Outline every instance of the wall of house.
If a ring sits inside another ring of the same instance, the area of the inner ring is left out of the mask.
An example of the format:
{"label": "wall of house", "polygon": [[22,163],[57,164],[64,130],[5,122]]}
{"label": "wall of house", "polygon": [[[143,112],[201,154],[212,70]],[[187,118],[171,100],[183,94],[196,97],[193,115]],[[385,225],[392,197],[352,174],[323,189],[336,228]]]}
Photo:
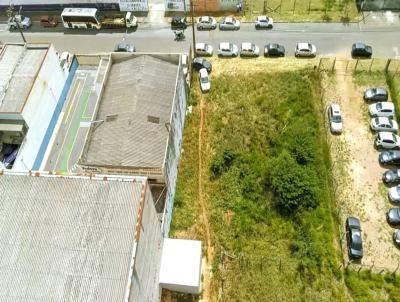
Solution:
{"label": "wall of house", "polygon": [[171,118],[169,135],[164,167],[164,172],[166,176],[166,186],[167,184],[166,198],[163,216],[163,223],[162,228],[164,236],[167,237],[169,232],[171,220],[176,187],[176,182],[180,157],[182,139],[185,117],[187,98],[187,89],[185,77],[183,73],[182,65],[179,66],[175,96]]}
{"label": "wall of house", "polygon": [[40,148],[42,142],[47,130],[65,83],[67,76],[60,66],[59,59],[52,45],[50,47],[41,67],[24,108],[23,107],[22,116],[29,128],[20,148],[18,156],[13,166],[13,170],[21,170],[32,169],[35,160]]}

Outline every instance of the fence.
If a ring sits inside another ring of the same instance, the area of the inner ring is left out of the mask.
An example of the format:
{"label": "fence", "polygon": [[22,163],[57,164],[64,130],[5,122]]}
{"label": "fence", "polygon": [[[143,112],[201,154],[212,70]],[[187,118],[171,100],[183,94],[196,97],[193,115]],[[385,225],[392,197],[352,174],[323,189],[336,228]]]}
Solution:
{"label": "fence", "polygon": [[394,76],[400,72],[400,59],[378,59],[374,58],[370,60],[356,59],[347,59],[332,57],[334,58],[320,58],[318,65],[318,70],[321,71],[350,73],[351,72],[388,72]]}

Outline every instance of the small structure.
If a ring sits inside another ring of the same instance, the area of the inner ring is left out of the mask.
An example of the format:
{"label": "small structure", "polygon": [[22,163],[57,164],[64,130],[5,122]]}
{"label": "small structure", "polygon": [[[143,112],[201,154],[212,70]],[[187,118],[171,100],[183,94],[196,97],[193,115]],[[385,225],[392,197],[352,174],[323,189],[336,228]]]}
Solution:
{"label": "small structure", "polygon": [[[61,67],[56,52],[51,44],[15,44],[7,43],[1,51],[0,56],[0,151],[0,161],[7,160],[10,164],[15,161],[13,168],[17,170],[28,170],[32,168],[43,149],[42,145],[46,140],[46,136],[59,103],[62,98],[68,75]],[[11,155],[11,159],[6,158]],[[10,155],[11,149],[13,153]]]}
{"label": "small structure", "polygon": [[146,177],[121,176],[117,177],[100,175],[96,177],[70,176],[61,177],[48,174],[33,174],[10,172],[0,175],[0,189],[2,216],[0,223],[0,243],[1,257],[0,276],[1,282],[0,301],[97,301],[154,302],[160,300],[160,290],[158,282],[163,238]]}
{"label": "small structure", "polygon": [[97,105],[95,116],[87,136],[86,142],[78,164],[84,172],[108,174],[119,174],[140,175],[148,177],[153,197],[156,202],[158,211],[162,217],[164,235],[168,234],[172,211],[185,115],[187,92],[187,87],[179,54],[169,54],[111,53],[104,89]]}

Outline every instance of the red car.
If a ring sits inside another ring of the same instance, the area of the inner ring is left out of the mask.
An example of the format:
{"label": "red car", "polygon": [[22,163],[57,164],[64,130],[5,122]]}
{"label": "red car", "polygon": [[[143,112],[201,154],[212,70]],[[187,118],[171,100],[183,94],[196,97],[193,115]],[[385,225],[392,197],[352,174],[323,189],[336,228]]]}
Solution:
{"label": "red car", "polygon": [[40,20],[40,24],[44,27],[56,27],[58,24],[58,18],[55,16],[42,16]]}

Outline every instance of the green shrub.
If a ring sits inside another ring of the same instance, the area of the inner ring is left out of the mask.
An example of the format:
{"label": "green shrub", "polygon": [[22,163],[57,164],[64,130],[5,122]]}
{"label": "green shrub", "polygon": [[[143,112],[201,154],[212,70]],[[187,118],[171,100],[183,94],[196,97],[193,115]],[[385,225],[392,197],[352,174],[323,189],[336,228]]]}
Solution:
{"label": "green shrub", "polygon": [[211,175],[214,177],[219,177],[222,173],[227,171],[229,169],[233,162],[236,156],[232,150],[223,150],[222,152],[215,155],[212,160],[210,166]]}

